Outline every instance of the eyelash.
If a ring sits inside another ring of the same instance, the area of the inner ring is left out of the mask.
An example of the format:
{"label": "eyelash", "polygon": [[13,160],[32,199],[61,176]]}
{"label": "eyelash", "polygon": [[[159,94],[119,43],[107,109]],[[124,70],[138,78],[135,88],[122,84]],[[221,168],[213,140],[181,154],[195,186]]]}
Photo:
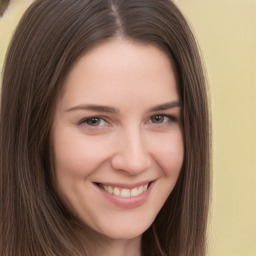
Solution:
{"label": "eyelash", "polygon": [[[103,127],[105,123],[109,124],[110,123],[106,121],[106,117],[98,116],[93,116],[82,119],[78,124],[80,125],[84,124],[88,127],[87,128],[92,130],[101,129],[102,125]],[[149,122],[152,124],[160,125],[165,124],[171,122],[171,123],[179,121],[178,120],[178,118],[172,115],[162,114],[156,114],[151,116],[150,115]],[[104,124],[100,125],[92,125],[88,123],[91,121],[93,121],[93,119],[100,121],[100,123],[104,122]],[[164,118],[165,121],[158,123],[156,121],[156,123],[151,120],[154,118],[158,118],[156,117]]]}
{"label": "eyelash", "polygon": [[155,123],[157,124],[161,124],[165,123],[169,121],[170,122],[177,122],[178,120],[175,116],[171,115],[163,114],[156,114],[152,116],[151,115],[150,120],[152,120],[152,118],[161,117],[161,118],[165,118],[169,119],[165,122]]}
{"label": "eyelash", "polygon": [[106,119],[105,117],[97,116],[91,116],[93,117],[88,117],[84,119],[83,119],[78,123],[81,124],[85,124],[90,127],[97,128],[97,127],[101,127],[102,125],[101,126],[95,125],[96,126],[88,124],[88,122],[94,120],[92,119],[103,121],[107,123],[109,123],[104,119]]}

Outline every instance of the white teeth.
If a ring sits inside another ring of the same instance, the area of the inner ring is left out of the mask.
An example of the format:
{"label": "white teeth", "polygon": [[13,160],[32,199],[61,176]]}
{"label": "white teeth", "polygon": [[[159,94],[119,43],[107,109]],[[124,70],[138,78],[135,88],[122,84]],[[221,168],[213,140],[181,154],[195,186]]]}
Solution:
{"label": "white teeth", "polygon": [[113,195],[120,196],[120,192],[118,188],[115,187],[113,193],[115,194]]}
{"label": "white teeth", "polygon": [[111,194],[113,194],[117,196],[124,197],[124,198],[135,197],[145,192],[148,188],[149,184],[143,185],[145,186],[141,185],[141,186],[130,189],[125,188],[121,188],[104,185],[100,184],[99,186],[107,192]]}
{"label": "white teeth", "polygon": [[133,188],[131,191],[131,193],[130,193],[132,197],[139,195],[139,190],[137,188]]}
{"label": "white teeth", "polygon": [[108,193],[113,194],[113,188],[110,186],[106,186],[107,188],[106,190],[104,185],[104,188]]}
{"label": "white teeth", "polygon": [[130,197],[130,190],[128,189],[122,189],[121,192],[121,197]]}
{"label": "white teeth", "polygon": [[139,194],[143,193],[143,186],[140,186],[139,189]]}

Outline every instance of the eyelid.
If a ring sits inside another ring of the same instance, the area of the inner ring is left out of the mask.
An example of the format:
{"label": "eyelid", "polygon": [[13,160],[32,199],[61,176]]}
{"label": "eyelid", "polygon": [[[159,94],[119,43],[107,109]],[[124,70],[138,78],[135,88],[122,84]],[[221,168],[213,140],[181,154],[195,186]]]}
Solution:
{"label": "eyelid", "polygon": [[[178,122],[178,117],[176,115],[172,115],[163,113],[156,113],[158,114],[154,114],[149,117],[149,122],[151,118],[159,116],[166,117],[168,118],[170,122]],[[164,123],[155,123],[158,124],[163,124],[167,122],[162,122]]]}
{"label": "eyelid", "polygon": [[100,126],[95,126],[87,124],[87,120],[88,122],[89,120],[94,118],[95,119],[100,119],[104,121],[105,123],[109,124],[109,123],[106,119],[106,117],[93,115],[94,116],[89,116],[82,119],[77,123],[80,124],[84,124],[88,126],[89,127],[98,128],[96,127],[101,127],[104,125]]}

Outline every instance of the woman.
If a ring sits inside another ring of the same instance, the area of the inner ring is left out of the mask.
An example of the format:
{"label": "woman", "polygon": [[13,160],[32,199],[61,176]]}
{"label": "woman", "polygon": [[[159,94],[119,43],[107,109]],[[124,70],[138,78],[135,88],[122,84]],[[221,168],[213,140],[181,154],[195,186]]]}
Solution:
{"label": "woman", "polygon": [[3,78],[1,109],[1,214],[0,255],[14,256],[23,255],[171,255],[205,255],[206,245],[206,233],[209,193],[210,144],[207,96],[202,68],[195,40],[184,18],[175,5],[167,0],[38,0],[28,9],[17,28],[7,54]]}

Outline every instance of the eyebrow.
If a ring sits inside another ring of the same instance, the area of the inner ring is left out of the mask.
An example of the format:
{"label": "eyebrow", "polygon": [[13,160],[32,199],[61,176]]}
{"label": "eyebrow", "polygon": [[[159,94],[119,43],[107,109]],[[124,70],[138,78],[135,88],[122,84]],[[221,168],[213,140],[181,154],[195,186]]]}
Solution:
{"label": "eyebrow", "polygon": [[176,107],[180,107],[181,105],[179,101],[172,101],[174,102],[169,102],[155,106],[149,109],[148,112],[162,111],[165,110],[170,109]]}
{"label": "eyebrow", "polygon": [[[89,110],[99,112],[104,112],[114,114],[118,114],[121,112],[116,108],[112,107],[103,105],[85,104],[81,104],[68,109],[66,111],[83,110]],[[148,110],[147,112],[163,111],[164,110],[170,109],[176,107],[180,107],[180,103],[178,101],[174,101],[172,102],[168,102],[163,104],[157,105],[149,109]]]}
{"label": "eyebrow", "polygon": [[104,112],[108,113],[117,114],[119,113],[119,110],[113,107],[106,106],[102,105],[84,104],[80,105],[78,105],[67,110],[69,113],[69,111],[78,110],[90,110],[98,112]]}

